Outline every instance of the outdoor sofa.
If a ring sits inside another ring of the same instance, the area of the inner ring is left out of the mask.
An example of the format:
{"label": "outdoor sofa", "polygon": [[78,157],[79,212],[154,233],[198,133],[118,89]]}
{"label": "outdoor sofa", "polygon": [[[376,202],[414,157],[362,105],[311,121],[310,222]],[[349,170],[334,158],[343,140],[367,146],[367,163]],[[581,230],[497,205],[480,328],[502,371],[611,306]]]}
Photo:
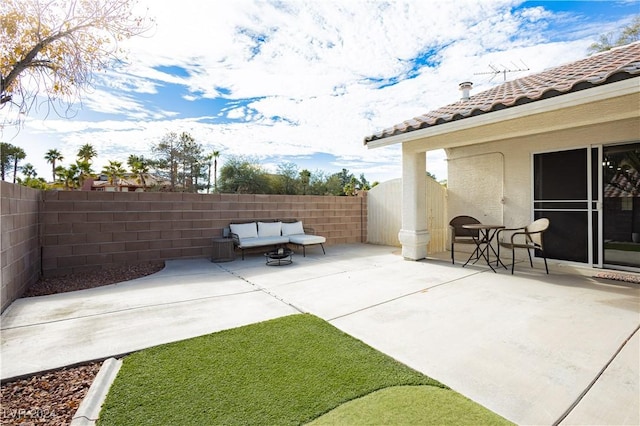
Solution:
{"label": "outdoor sofa", "polygon": [[315,235],[314,229],[309,227],[304,227],[302,222],[297,220],[261,220],[241,223],[232,223],[229,225],[230,235],[233,240],[235,247],[241,250],[244,261],[244,250],[260,247],[275,246],[291,244],[301,246],[303,250],[303,256],[306,256],[306,246],[315,245],[320,245],[325,255],[326,253],[323,245],[326,241],[326,237]]}

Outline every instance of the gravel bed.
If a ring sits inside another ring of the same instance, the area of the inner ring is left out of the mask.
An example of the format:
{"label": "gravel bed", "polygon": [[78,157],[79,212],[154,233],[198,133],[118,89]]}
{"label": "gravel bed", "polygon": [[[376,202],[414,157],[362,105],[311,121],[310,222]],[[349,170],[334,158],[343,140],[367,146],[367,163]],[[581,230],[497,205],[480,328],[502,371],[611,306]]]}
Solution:
{"label": "gravel bed", "polygon": [[[0,392],[0,425],[35,425],[42,424],[58,426],[70,424],[73,416],[86,394],[101,366],[101,361],[80,366],[65,368],[1,384]],[[23,297],[40,296],[97,287],[129,280],[152,274],[161,270],[164,266],[164,262],[153,262],[136,265],[129,265],[92,272],[42,279],[27,290]]]}
{"label": "gravel bed", "polygon": [[92,383],[100,368],[101,363],[92,363],[82,366],[62,369],[33,376],[2,385],[1,392],[1,411],[0,424],[5,425],[19,425],[42,424],[59,426],[60,425],[69,425],[74,415]]}
{"label": "gravel bed", "polygon": [[56,277],[43,278],[29,288],[22,297],[33,297],[92,288],[125,281],[149,275],[159,271],[164,268],[164,262],[152,262],[134,265],[126,265],[77,274],[73,274]]}

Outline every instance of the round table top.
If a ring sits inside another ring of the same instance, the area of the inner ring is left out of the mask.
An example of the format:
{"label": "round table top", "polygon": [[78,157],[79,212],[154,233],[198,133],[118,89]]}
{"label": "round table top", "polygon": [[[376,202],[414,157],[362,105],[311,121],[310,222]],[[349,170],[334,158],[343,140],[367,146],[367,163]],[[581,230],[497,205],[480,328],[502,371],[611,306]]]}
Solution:
{"label": "round table top", "polygon": [[506,227],[503,225],[482,224],[481,224],[466,224],[461,226],[466,229],[477,230],[485,230],[498,229],[502,229]]}

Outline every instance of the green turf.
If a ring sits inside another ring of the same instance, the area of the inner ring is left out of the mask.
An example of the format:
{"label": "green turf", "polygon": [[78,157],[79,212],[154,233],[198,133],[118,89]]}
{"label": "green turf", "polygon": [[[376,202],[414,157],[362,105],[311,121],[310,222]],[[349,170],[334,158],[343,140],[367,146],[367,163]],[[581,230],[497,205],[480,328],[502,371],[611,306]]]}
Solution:
{"label": "green turf", "polygon": [[349,425],[510,425],[513,424],[452,390],[431,386],[398,386],[383,389],[344,404],[332,411],[311,422],[308,426]]}
{"label": "green turf", "polygon": [[98,425],[282,425],[307,423],[346,402],[387,387],[405,385],[427,385],[431,387],[446,388],[437,382],[354,339],[319,318],[309,315],[293,315],[277,319],[144,350],[126,357],[120,371],[109,392],[100,414]]}

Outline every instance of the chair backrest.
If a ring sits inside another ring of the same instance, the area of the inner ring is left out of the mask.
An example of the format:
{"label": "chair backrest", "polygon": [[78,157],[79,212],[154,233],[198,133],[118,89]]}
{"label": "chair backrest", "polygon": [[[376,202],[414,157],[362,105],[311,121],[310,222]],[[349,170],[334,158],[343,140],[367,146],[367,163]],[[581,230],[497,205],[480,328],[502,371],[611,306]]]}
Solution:
{"label": "chair backrest", "polygon": [[550,223],[549,219],[545,218],[540,218],[533,222],[529,225],[525,227],[526,232],[535,234],[528,235],[528,239],[535,244],[543,248],[543,240],[542,236],[544,232],[549,228]]}
{"label": "chair backrest", "polygon": [[481,222],[475,218],[470,216],[466,216],[462,215],[453,218],[449,223],[449,224],[452,229],[453,233],[453,237],[467,237],[478,236],[478,231],[466,229],[461,226],[471,224],[480,224]]}

